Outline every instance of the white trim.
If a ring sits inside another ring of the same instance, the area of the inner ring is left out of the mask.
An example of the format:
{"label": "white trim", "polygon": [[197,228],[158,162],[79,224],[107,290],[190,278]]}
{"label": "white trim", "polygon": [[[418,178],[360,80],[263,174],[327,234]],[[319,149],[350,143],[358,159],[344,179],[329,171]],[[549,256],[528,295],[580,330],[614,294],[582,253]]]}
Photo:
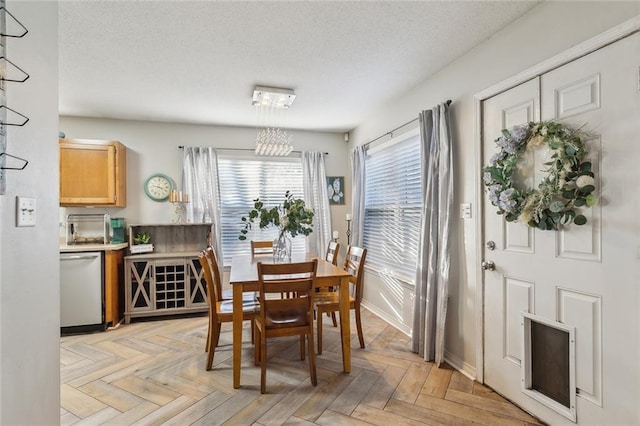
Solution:
{"label": "white trim", "polygon": [[[475,195],[475,203],[478,212],[475,216],[475,240],[480,248],[476,250],[475,263],[472,267],[475,272],[476,285],[475,298],[475,309],[476,319],[475,324],[476,340],[476,380],[481,383],[484,383],[484,286],[483,271],[480,267],[484,253],[483,244],[484,237],[482,196],[483,192],[482,187]],[[482,163],[482,98],[474,97],[474,134],[476,135],[473,148],[475,157],[474,166],[474,176],[478,177],[481,175]]]}
{"label": "white trim", "polygon": [[635,32],[640,30],[640,15],[639,15],[617,26],[560,53],[530,68],[496,84],[476,94],[475,98],[485,99],[507,90],[529,80],[575,60],[590,53],[617,41]]}
{"label": "white trim", "polygon": [[[474,168],[475,176],[479,177],[482,164],[482,101],[514,87],[520,84],[588,54],[640,30],[640,15],[631,19],[542,62],[528,69],[479,92],[474,95],[474,153],[475,157]],[[479,268],[483,255],[483,242],[482,193],[481,180],[477,178],[476,204],[479,208],[475,223],[475,238],[477,245],[475,269],[476,285],[475,309],[476,315],[476,365],[477,379],[480,383],[484,383],[484,288],[483,271]]]}
{"label": "white trim", "polygon": [[411,337],[411,328],[404,324],[394,320],[385,312],[377,308],[374,304],[369,304],[363,299],[360,305],[365,308],[395,328],[409,337]]}
{"label": "white trim", "polygon": [[477,375],[476,370],[473,365],[463,361],[458,357],[451,353],[445,350],[444,355],[444,360],[451,366],[457,370],[466,377],[472,380],[475,380]]}

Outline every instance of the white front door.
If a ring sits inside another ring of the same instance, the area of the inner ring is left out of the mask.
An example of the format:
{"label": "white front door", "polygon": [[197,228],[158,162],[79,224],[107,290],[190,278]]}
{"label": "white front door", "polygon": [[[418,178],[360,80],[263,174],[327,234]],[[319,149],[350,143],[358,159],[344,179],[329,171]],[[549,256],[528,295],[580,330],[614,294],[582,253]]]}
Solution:
{"label": "white front door", "polygon": [[[640,219],[640,100],[638,68],[640,64],[640,34],[637,33],[483,102],[483,164],[487,164],[497,149],[494,142],[502,129],[533,120],[556,120],[573,127],[581,127],[591,134],[586,144],[596,177],[598,204],[582,211],[588,218],[586,226],[569,225],[559,231],[543,231],[518,223],[507,223],[485,196],[483,203],[484,260],[495,262],[495,270],[484,272],[484,379],[489,386],[550,424],[572,424],[569,420],[524,394],[521,389],[522,341],[521,311],[529,312],[576,328],[576,357],[577,420],[579,424],[640,424]],[[536,150],[530,156],[531,174],[526,183],[533,186],[541,180],[545,150]],[[492,251],[485,245],[491,241],[496,245]]]}

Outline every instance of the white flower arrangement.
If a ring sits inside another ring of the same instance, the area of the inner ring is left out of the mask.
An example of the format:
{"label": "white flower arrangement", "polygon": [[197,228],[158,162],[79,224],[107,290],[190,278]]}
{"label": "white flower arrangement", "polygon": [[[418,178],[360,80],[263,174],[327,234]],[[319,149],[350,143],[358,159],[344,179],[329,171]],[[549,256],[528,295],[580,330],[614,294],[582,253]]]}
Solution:
{"label": "white flower arrangement", "polygon": [[[577,225],[583,225],[588,221],[583,214],[579,214],[579,207],[591,207],[596,203],[595,180],[591,162],[583,161],[587,154],[582,139],[580,130],[572,130],[557,122],[532,122],[502,130],[502,135],[494,141],[500,149],[491,159],[489,165],[483,168],[483,182],[487,189],[489,199],[498,209],[498,214],[504,214],[507,221],[512,222],[518,221],[542,230],[556,230],[561,226],[572,222]],[[523,155],[527,149],[531,149],[544,144],[548,145],[552,152],[550,161],[545,163],[547,175],[536,188],[517,188],[514,179],[514,174]]]}

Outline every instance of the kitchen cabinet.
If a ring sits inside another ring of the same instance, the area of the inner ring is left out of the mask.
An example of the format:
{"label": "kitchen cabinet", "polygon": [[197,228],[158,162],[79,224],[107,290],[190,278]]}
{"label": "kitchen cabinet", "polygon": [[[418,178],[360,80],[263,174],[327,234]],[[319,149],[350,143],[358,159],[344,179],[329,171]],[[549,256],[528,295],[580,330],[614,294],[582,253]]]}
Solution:
{"label": "kitchen cabinet", "polygon": [[131,318],[199,312],[207,312],[209,308],[207,299],[206,284],[198,258],[198,252],[207,246],[211,233],[211,224],[157,224],[153,225],[130,225],[129,235],[132,242],[135,235],[142,232],[149,232],[154,252],[141,254],[132,254],[125,257],[125,323],[129,323]]}
{"label": "kitchen cabinet", "polygon": [[126,207],[126,147],[117,141],[60,138],[59,143],[60,165],[60,206],[97,206]]}
{"label": "kitchen cabinet", "polygon": [[104,268],[104,276],[105,322],[112,326],[118,323],[123,314],[124,304],[123,290],[124,284],[124,258],[125,250],[111,250],[105,251]]}
{"label": "kitchen cabinet", "polygon": [[196,312],[208,312],[208,305],[206,294],[206,284],[196,253],[187,253],[183,255],[170,254],[140,255],[126,259],[126,274],[125,295],[126,299],[125,322],[129,324],[131,317],[162,315]]}

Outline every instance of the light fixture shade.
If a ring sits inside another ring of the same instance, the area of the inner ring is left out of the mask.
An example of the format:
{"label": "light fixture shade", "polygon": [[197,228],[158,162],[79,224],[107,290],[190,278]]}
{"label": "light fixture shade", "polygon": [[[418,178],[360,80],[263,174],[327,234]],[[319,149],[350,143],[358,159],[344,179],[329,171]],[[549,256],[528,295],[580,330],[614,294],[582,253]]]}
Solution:
{"label": "light fixture shade", "polygon": [[280,88],[261,86],[256,86],[253,93],[252,105],[257,106],[262,106],[276,108],[290,108],[296,97],[295,93],[293,89]]}

